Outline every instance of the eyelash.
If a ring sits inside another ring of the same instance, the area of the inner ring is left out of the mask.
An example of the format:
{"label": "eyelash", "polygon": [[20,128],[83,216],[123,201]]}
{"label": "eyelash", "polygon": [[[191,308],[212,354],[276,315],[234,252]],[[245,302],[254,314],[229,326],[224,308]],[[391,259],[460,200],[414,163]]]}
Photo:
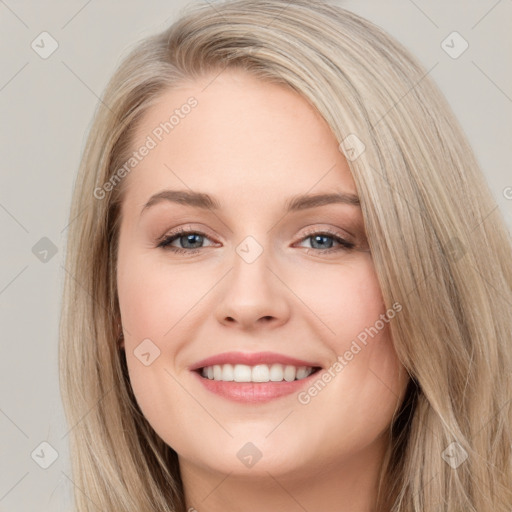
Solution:
{"label": "eyelash", "polygon": [[[355,244],[348,241],[337,234],[327,229],[322,231],[312,231],[305,234],[300,241],[301,242],[316,235],[326,236],[332,238],[342,247],[326,249],[326,250],[311,248],[307,248],[306,252],[308,255],[311,251],[323,254],[341,251],[348,251],[355,248]],[[156,246],[171,251],[178,254],[194,254],[205,248],[187,249],[170,246],[173,241],[185,235],[194,234],[209,238],[205,233],[198,231],[180,229],[172,233],[163,237]]]}

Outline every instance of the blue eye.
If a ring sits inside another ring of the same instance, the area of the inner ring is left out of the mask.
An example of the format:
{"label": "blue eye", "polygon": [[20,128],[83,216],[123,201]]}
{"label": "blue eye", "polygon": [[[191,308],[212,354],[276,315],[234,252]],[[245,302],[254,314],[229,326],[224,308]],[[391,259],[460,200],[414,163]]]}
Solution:
{"label": "blue eye", "polygon": [[[343,250],[351,249],[355,247],[355,244],[337,235],[328,233],[316,233],[306,236],[303,240],[311,239],[311,244],[313,249],[324,249],[323,252],[329,252],[333,251],[340,250],[340,248],[332,248],[333,244],[332,240],[329,244],[328,239],[333,240],[340,245]],[[325,247],[326,243],[330,247]],[[319,245],[319,247],[315,247],[315,245]]]}
{"label": "blue eye", "polygon": [[[206,247],[202,246],[205,240],[211,240],[208,236],[202,232],[194,231],[179,230],[166,236],[156,246],[180,254],[194,254]],[[326,231],[324,232],[313,232],[302,238],[301,242],[310,239],[313,247],[309,248],[306,252],[308,253],[312,250],[317,253],[326,253],[351,250],[355,247],[354,243],[350,242],[336,234]],[[176,247],[171,244],[177,240],[183,247]],[[332,247],[336,242],[340,247]]]}
{"label": "blue eye", "polygon": [[[204,233],[193,231],[180,230],[163,238],[158,245],[158,246],[177,253],[196,253],[201,247],[196,245],[209,238]],[[181,248],[169,245],[176,240],[187,247],[190,243],[193,247],[189,247]]]}

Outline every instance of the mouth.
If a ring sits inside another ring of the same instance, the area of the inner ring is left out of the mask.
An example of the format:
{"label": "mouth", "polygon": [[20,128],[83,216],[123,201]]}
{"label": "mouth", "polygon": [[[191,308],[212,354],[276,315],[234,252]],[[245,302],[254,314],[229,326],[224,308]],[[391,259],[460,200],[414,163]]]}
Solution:
{"label": "mouth", "polygon": [[321,367],[286,365],[276,363],[272,364],[260,364],[252,366],[244,364],[219,364],[202,367],[196,370],[203,378],[211,380],[223,382],[254,383],[279,382],[292,382],[298,380],[302,380],[319,371]]}
{"label": "mouth", "polygon": [[241,353],[224,353],[201,361],[189,369],[195,374],[201,383],[207,390],[220,396],[234,401],[250,403],[265,402],[297,392],[310,381],[313,375],[323,369],[319,364],[268,352],[251,354]]}

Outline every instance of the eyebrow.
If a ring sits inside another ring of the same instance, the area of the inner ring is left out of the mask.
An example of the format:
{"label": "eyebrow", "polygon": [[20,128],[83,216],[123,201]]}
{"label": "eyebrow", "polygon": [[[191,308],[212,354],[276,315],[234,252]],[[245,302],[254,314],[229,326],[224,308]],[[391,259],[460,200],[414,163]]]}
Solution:
{"label": "eyebrow", "polygon": [[[183,190],[173,190],[167,189],[152,195],[142,209],[141,214],[151,207],[162,202],[170,202],[202,209],[217,210],[221,209],[220,203],[213,197],[205,193]],[[339,193],[302,194],[290,197],[285,204],[285,211],[289,212],[298,211],[330,204],[344,204],[356,206],[360,206],[360,201],[357,195],[350,193],[341,192]]]}

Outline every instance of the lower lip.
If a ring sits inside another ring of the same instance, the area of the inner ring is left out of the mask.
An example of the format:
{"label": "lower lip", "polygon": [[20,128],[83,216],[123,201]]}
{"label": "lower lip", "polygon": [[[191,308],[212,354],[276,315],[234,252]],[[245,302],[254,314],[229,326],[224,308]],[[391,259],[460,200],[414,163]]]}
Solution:
{"label": "lower lip", "polygon": [[318,377],[318,371],[301,380],[274,382],[271,381],[262,383],[225,381],[217,381],[202,377],[199,373],[193,372],[206,389],[220,396],[237,402],[252,403],[259,403],[268,402],[275,399],[298,392],[301,388],[310,383],[311,380]]}

